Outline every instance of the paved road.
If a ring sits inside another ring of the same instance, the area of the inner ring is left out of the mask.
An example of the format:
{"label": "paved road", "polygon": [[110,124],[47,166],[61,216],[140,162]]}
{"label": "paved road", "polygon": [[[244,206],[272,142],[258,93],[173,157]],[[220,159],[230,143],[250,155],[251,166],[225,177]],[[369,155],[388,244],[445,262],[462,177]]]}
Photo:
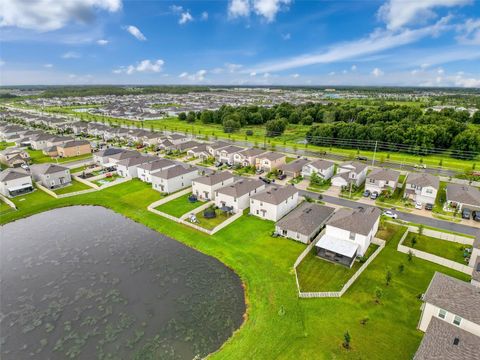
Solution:
{"label": "paved road", "polygon": [[[478,228],[456,223],[422,216],[398,211],[395,211],[399,219],[410,222],[423,224],[429,226],[437,228],[466,234],[475,236],[480,230]],[[322,195],[322,200],[328,203],[351,208],[356,208],[360,206],[365,206],[365,204],[350,200],[326,195]],[[307,195],[313,198],[318,198],[318,193],[303,190],[299,190],[301,195]]]}

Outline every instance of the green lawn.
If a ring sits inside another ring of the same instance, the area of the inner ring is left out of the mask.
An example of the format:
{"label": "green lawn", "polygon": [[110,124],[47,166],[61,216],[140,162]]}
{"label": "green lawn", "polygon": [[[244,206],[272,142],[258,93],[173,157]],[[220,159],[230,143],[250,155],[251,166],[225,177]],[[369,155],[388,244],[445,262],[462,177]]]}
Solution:
{"label": "green lawn", "polygon": [[1,141],[0,144],[0,151],[4,150],[9,147],[13,146],[16,144],[13,142],[9,142]]}
{"label": "green lawn", "polygon": [[199,201],[192,203],[188,201],[188,197],[192,194],[191,193],[181,196],[173,200],[159,206],[155,209],[176,217],[179,218],[183,215],[205,204],[204,202]]}
{"label": "green lawn", "polygon": [[[13,200],[20,209],[0,218],[2,224],[49,209],[72,205],[95,205],[104,206],[220,260],[236,272],[244,282],[248,305],[245,323],[219,351],[211,355],[210,359],[267,359],[412,359],[423,334],[416,329],[419,319],[421,302],[417,296],[424,293],[435,271],[440,271],[463,280],[468,280],[468,276],[415,257],[412,262],[407,262],[407,255],[395,250],[402,232],[395,230],[382,232],[382,236],[389,235],[388,244],[341,299],[298,299],[292,265],[305,246],[289,239],[271,237],[273,223],[250,216],[244,216],[213,236],[207,235],[149,212],[147,206],[162,196],[148,185],[136,179],[96,192],[67,198],[55,199],[40,191]],[[346,350],[342,347],[343,335],[347,330],[351,336],[351,350]],[[374,293],[377,286],[384,290],[380,305],[374,302]],[[385,286],[385,272],[390,267],[393,277],[389,286]],[[402,274],[397,270],[401,263],[405,268]],[[366,325],[362,325],[361,320],[366,318],[370,319]]]}
{"label": "green lawn", "polygon": [[203,217],[203,211],[197,214],[197,220],[200,222],[196,225],[198,225],[208,230],[212,230],[213,229],[229,218],[234,215],[228,215],[224,212],[219,209],[215,209],[216,216],[217,217],[208,219]]}
{"label": "green lawn", "polygon": [[308,186],[307,190],[317,192],[323,192],[331,187],[331,179],[324,181],[321,185],[315,184],[310,181]]}
{"label": "green lawn", "polygon": [[121,177],[118,174],[114,173],[109,177],[105,177],[101,179],[92,182],[98,186],[101,186],[107,183],[112,182],[116,180]]}
{"label": "green lawn", "polygon": [[0,200],[0,216],[2,216],[8,213],[15,211],[16,210],[12,208],[4,202]]}
{"label": "green lawn", "polygon": [[[301,291],[306,292],[336,291],[340,291],[343,286],[356,272],[362,265],[359,261],[355,261],[351,269],[342,265],[330,262],[316,256],[316,249],[314,247],[297,268],[297,273]],[[371,243],[365,255],[368,258],[379,246]]]}
{"label": "green lawn", "polygon": [[86,154],[78,156],[65,158],[58,158],[58,159],[50,157],[50,156],[43,154],[42,150],[35,150],[27,149],[27,151],[31,157],[32,163],[36,164],[37,163],[64,163],[87,159],[92,157],[92,154]]}
{"label": "green lawn", "polygon": [[[469,246],[432,237],[431,237],[410,232],[407,236],[403,243],[403,245],[422,251],[442,257],[462,264],[466,264],[464,256],[463,256],[466,248],[472,248]],[[413,245],[412,242],[413,237],[417,240],[415,245]]]}
{"label": "green lawn", "polygon": [[72,179],[71,185],[66,186],[58,189],[52,190],[58,195],[64,194],[85,190],[92,189],[91,187],[83,183],[76,180]]}
{"label": "green lawn", "polygon": [[365,183],[364,183],[359,187],[358,186],[357,190],[352,190],[350,193],[350,186],[348,186],[344,189],[342,189],[339,195],[341,197],[354,200],[359,199],[363,196],[363,192],[365,191]]}

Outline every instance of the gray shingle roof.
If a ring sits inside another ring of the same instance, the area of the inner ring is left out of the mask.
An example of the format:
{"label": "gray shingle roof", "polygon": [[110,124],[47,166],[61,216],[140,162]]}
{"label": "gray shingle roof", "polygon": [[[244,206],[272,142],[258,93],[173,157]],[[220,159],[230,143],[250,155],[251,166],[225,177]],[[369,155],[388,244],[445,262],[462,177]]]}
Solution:
{"label": "gray shingle roof", "polygon": [[279,187],[271,188],[264,192],[258,194],[251,197],[251,199],[263,202],[270,204],[277,205],[281,203],[298,192],[298,191],[295,187],[291,185],[286,185],[288,186],[283,186]]}
{"label": "gray shingle roof", "polygon": [[176,166],[171,167],[152,174],[153,177],[163,178],[164,179],[171,179],[189,173],[198,171],[194,168],[186,168],[180,165],[176,165]]}
{"label": "gray shingle roof", "polygon": [[22,178],[29,177],[31,176],[25,171],[21,169],[10,169],[10,168],[4,170],[0,172],[0,182],[3,182]]}
{"label": "gray shingle roof", "polygon": [[314,167],[316,169],[325,170],[331,167],[332,166],[334,166],[334,162],[329,161],[321,159],[320,159],[310,163],[310,166]]}
{"label": "gray shingle roof", "polygon": [[55,164],[46,163],[44,164],[36,164],[31,166],[31,172],[37,174],[52,174],[60,172],[63,172],[70,169],[66,167]]}
{"label": "gray shingle roof", "polygon": [[[435,317],[432,317],[423,339],[414,357],[414,360],[476,360],[480,359],[480,337],[477,336],[454,325]],[[458,344],[454,344],[455,339],[458,339]]]}
{"label": "gray shingle roof", "polygon": [[218,150],[221,152],[225,152],[224,151],[228,154],[230,154],[240,152],[244,150],[244,148],[238,146],[230,145],[231,146],[224,147]]}
{"label": "gray shingle roof", "polygon": [[439,187],[439,181],[438,177],[435,176],[427,173],[409,173],[406,181],[408,185],[409,184],[413,184],[417,186],[418,187],[422,187],[431,186],[436,189],[440,188]]}
{"label": "gray shingle roof", "polygon": [[480,324],[480,288],[474,286],[470,284],[438,272],[436,272],[433,277],[431,282],[424,297],[424,301],[430,303],[447,311],[462,317],[475,323]]}
{"label": "gray shingle roof", "polygon": [[223,171],[225,172],[221,172],[210,175],[205,176],[195,179],[195,182],[198,183],[211,186],[222,182],[231,178],[234,178],[233,174],[227,171]]}
{"label": "gray shingle roof", "polygon": [[395,170],[382,168],[384,169],[375,169],[370,172],[370,174],[366,177],[370,179],[379,180],[392,181],[397,182],[400,175],[400,172]]}
{"label": "gray shingle roof", "polygon": [[448,184],[446,190],[447,196],[447,200],[456,202],[468,205],[480,206],[480,190],[474,187],[466,185],[454,184]]}
{"label": "gray shingle roof", "polygon": [[281,153],[275,152],[268,152],[259,157],[262,159],[266,159],[272,161],[279,159],[283,157],[285,157],[287,156]]}
{"label": "gray shingle roof", "polygon": [[154,171],[160,169],[161,169],[175,165],[173,161],[166,159],[161,158],[147,163],[142,164],[137,168],[143,169],[147,171]]}
{"label": "gray shingle roof", "polygon": [[361,172],[366,168],[369,166],[366,164],[354,161],[348,161],[350,162],[346,162],[340,165],[340,167],[349,169],[354,168],[352,169],[355,173],[359,173]]}
{"label": "gray shingle roof", "polygon": [[80,146],[84,145],[88,145],[89,143],[89,141],[85,140],[71,140],[73,141],[69,141],[61,145],[58,145],[58,147],[65,148]]}
{"label": "gray shingle roof", "polygon": [[98,152],[96,155],[100,157],[104,157],[111,156],[116,154],[121,153],[125,151],[124,149],[116,148],[108,148]]}
{"label": "gray shingle roof", "polygon": [[305,159],[297,159],[287,164],[283,164],[278,168],[284,172],[299,172],[302,170],[303,166],[309,163],[310,163],[310,161]]}
{"label": "gray shingle roof", "polygon": [[257,156],[262,154],[266,152],[266,151],[261,149],[255,148],[251,148],[240,152],[241,155],[247,157]]}
{"label": "gray shingle roof", "polygon": [[283,229],[293,231],[304,235],[309,236],[320,227],[321,227],[334,212],[334,208],[329,207],[313,203],[304,202],[295,209],[278,221],[276,225]]}
{"label": "gray shingle roof", "polygon": [[344,208],[339,209],[330,219],[326,224],[331,226],[346,230],[363,235],[367,236],[382,213],[377,207],[361,207],[356,209]]}
{"label": "gray shingle roof", "polygon": [[124,166],[128,167],[155,161],[157,158],[150,156],[143,156],[139,154],[138,156],[132,157],[127,158],[120,161],[119,161],[117,165],[122,166]]}
{"label": "gray shingle roof", "polygon": [[223,194],[234,197],[240,197],[265,185],[262,181],[255,179],[245,179],[238,182],[219,189],[217,192]]}

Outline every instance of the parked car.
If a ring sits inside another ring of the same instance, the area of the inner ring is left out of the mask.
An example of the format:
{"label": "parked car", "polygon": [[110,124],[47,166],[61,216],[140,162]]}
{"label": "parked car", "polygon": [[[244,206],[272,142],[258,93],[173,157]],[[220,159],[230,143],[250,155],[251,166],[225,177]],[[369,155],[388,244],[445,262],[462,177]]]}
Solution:
{"label": "parked car", "polygon": [[277,177],[278,180],[284,180],[287,176],[284,174],[279,174]]}
{"label": "parked car", "polygon": [[264,183],[269,184],[271,183],[271,180],[267,178],[261,176],[258,178],[264,182]]}
{"label": "parked car", "polygon": [[370,197],[370,199],[375,200],[378,196],[378,192],[375,191],[374,193],[373,191]]}
{"label": "parked car", "polygon": [[480,222],[480,211],[473,211],[472,214],[472,219],[475,221]]}
{"label": "parked car", "polygon": [[462,218],[465,219],[470,219],[471,215],[471,213],[470,209],[466,208],[465,208],[463,209],[462,210]]}
{"label": "parked car", "polygon": [[262,169],[257,169],[256,172],[257,175],[265,173],[264,172],[264,170]]}
{"label": "parked car", "polygon": [[426,165],[424,164],[415,164],[414,167],[417,168],[426,169]]}
{"label": "parked car", "polygon": [[427,210],[431,211],[433,208],[433,204],[429,203],[425,204],[425,210]]}
{"label": "parked car", "polygon": [[422,203],[420,202],[416,202],[415,205],[415,209],[417,209],[421,210],[422,208]]}
{"label": "parked car", "polygon": [[24,163],[20,165],[21,168],[25,170],[29,170],[29,166],[26,164]]}
{"label": "parked car", "polygon": [[398,215],[395,213],[389,210],[387,210],[383,212],[383,215],[390,218],[395,219],[397,219]]}
{"label": "parked car", "polygon": [[369,197],[371,193],[369,190],[365,190],[363,194],[364,197]]}
{"label": "parked car", "polygon": [[216,161],[215,166],[218,168],[224,165],[223,164],[222,162],[217,162]]}
{"label": "parked car", "polygon": [[368,161],[368,158],[364,156],[357,156],[356,159],[360,161]]}

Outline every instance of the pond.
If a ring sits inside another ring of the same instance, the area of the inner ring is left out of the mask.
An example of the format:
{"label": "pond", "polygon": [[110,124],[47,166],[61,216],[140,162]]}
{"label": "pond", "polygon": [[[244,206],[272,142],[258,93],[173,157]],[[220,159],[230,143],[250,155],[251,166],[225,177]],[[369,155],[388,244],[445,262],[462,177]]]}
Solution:
{"label": "pond", "polygon": [[189,359],[203,357],[219,348],[242,323],[245,310],[245,300],[241,282],[237,275],[221,263],[155,231],[102,207],[77,206],[53,210],[8,224],[0,229],[0,344],[2,359]]}

